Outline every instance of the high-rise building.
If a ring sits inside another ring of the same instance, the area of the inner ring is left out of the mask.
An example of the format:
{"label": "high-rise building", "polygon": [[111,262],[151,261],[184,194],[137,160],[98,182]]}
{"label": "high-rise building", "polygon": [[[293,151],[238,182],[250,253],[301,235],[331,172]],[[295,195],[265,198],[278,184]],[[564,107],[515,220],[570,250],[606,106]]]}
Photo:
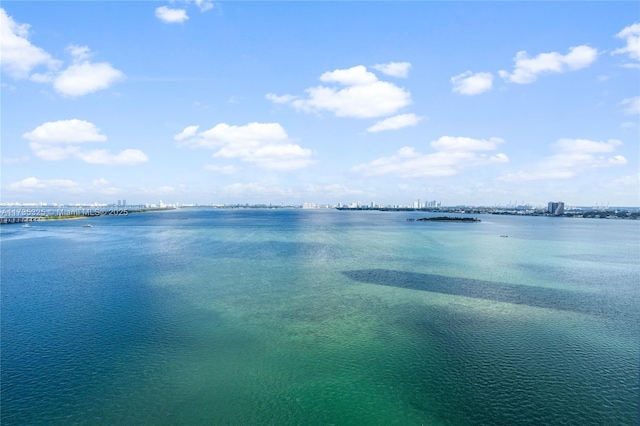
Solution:
{"label": "high-rise building", "polygon": [[564,213],[564,202],[549,202],[548,205],[548,210],[547,208],[548,213],[555,215],[563,215]]}

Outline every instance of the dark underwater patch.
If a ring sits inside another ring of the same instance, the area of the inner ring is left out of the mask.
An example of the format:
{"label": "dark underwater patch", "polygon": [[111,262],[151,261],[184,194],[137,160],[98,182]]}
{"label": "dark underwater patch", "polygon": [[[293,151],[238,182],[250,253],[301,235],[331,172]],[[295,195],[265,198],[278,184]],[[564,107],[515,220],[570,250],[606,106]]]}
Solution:
{"label": "dark underwater patch", "polygon": [[524,305],[535,307],[569,311],[627,321],[633,321],[637,324],[640,319],[640,304],[638,300],[615,298],[600,294],[582,292],[553,288],[537,287],[439,275],[381,269],[346,270],[342,273],[352,280],[364,283],[388,286],[423,291]]}

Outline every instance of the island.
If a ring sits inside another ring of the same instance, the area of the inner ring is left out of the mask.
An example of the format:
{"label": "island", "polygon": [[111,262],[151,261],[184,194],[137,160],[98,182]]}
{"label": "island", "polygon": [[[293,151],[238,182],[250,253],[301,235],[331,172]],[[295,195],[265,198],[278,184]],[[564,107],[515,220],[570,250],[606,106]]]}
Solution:
{"label": "island", "polygon": [[481,220],[476,218],[456,217],[440,216],[442,217],[435,217],[414,219],[412,218],[406,220],[408,221],[421,221],[444,222],[481,222]]}

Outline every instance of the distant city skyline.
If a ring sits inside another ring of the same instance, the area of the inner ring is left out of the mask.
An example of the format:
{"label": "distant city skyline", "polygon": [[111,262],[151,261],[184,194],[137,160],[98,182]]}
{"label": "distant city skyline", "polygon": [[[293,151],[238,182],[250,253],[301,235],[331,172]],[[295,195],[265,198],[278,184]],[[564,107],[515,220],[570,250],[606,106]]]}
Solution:
{"label": "distant city skyline", "polygon": [[539,207],[558,199],[575,206],[640,206],[640,7],[634,2],[214,2],[205,0],[160,2],[6,2],[0,7],[2,92],[1,203],[67,203],[158,202],[194,204],[272,203],[333,205],[357,202],[390,205],[438,200],[443,205],[493,206],[517,200]]}
{"label": "distant city skyline", "polygon": [[377,203],[373,201],[369,202],[358,201],[330,203],[316,203],[312,202],[294,203],[254,203],[250,202],[222,203],[210,202],[206,203],[186,203],[177,201],[167,202],[160,200],[152,201],[148,200],[140,202],[128,203],[124,200],[119,200],[104,203],[92,202],[70,202],[66,203],[48,202],[26,202],[22,203],[12,202],[0,202],[0,209],[8,209],[24,207],[59,207],[66,206],[105,207],[109,206],[121,208],[146,206],[151,207],[233,207],[241,206],[250,207],[292,207],[305,209],[328,208],[374,209],[385,208],[432,209],[442,208],[446,209],[459,207],[516,210],[543,210],[553,214],[562,214],[565,210],[580,209],[607,210],[621,208],[630,208],[634,210],[640,209],[640,206],[618,206],[606,204],[586,205],[569,204],[562,201],[551,201],[547,203],[535,205],[527,203],[523,204],[514,203],[485,205],[469,204],[462,203],[458,204],[443,204],[439,201],[434,200],[425,202],[416,201],[412,202],[401,202],[386,204]]}

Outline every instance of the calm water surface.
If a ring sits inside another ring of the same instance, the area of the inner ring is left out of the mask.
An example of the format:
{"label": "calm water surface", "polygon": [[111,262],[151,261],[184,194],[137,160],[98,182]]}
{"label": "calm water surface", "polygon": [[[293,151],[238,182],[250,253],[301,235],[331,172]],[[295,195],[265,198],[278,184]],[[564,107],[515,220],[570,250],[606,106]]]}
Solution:
{"label": "calm water surface", "polygon": [[6,425],[130,424],[373,425],[455,425],[518,424],[633,425],[638,423],[640,347],[640,223],[636,221],[478,215],[480,223],[406,222],[425,213],[276,210],[225,210],[191,209],[116,217],[104,217],[1,227],[1,424]]}

